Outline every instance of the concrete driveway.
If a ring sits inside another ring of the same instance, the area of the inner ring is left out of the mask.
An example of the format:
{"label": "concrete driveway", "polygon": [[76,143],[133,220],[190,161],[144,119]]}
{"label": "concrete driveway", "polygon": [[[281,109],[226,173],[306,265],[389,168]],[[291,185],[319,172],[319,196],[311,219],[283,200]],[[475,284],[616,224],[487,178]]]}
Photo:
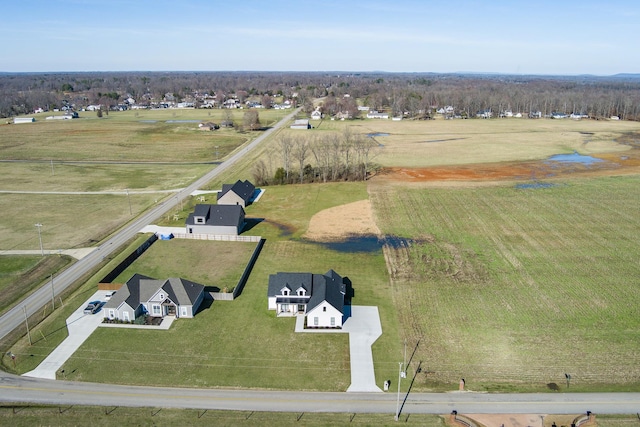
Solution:
{"label": "concrete driveway", "polygon": [[295,331],[313,333],[349,333],[350,361],[351,383],[346,392],[383,392],[376,384],[371,346],[382,334],[381,323],[377,306],[351,306],[351,316],[345,321],[341,330],[323,329],[304,329],[304,316],[297,316]]}
{"label": "concrete driveway", "polygon": [[60,368],[83,343],[95,330],[102,322],[104,315],[102,309],[94,314],[84,314],[83,310],[89,302],[99,300],[105,303],[105,296],[108,291],[97,291],[69,316],[66,321],[68,332],[68,337],[41,363],[33,370],[23,374],[25,376],[48,379],[56,379],[56,373]]}

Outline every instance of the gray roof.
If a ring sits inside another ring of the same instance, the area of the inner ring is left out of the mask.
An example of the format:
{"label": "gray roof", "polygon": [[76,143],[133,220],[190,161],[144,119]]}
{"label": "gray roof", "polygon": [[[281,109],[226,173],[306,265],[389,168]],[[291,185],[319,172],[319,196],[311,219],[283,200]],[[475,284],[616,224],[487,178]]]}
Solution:
{"label": "gray roof", "polygon": [[216,226],[239,226],[244,215],[244,209],[239,205],[221,205],[197,204],[194,209],[194,213],[189,214],[186,221],[186,225],[195,225],[194,216],[201,216],[206,217],[206,223],[203,225]]}
{"label": "gray roof", "polygon": [[268,296],[278,296],[282,295],[281,290],[287,286],[292,294],[300,287],[304,288],[308,296],[312,291],[312,273],[299,273],[279,272],[276,274],[269,275]]}
{"label": "gray roof", "polygon": [[319,274],[292,272],[280,272],[269,276],[268,293],[268,297],[277,297],[282,295],[282,289],[286,287],[290,289],[292,296],[295,296],[295,292],[298,288],[303,287],[307,291],[307,295],[311,295],[307,305],[307,312],[325,301],[343,314],[344,298],[346,290],[346,286],[343,278],[333,270],[329,270],[325,275]]}
{"label": "gray roof", "polygon": [[225,195],[230,191],[231,191],[237,195],[245,201],[245,204],[249,202],[251,199],[255,190],[255,186],[248,180],[244,181],[239,180],[233,184],[223,184],[222,189],[217,195],[218,200]]}
{"label": "gray roof", "polygon": [[343,313],[345,289],[346,287],[343,278],[334,271],[330,270],[324,275],[314,274],[313,292],[310,300],[307,306],[307,312],[311,310],[325,301],[334,307],[341,313]]}
{"label": "gray roof", "polygon": [[165,291],[169,299],[178,305],[193,305],[204,290],[204,286],[181,278],[171,278],[164,280],[158,280],[136,273],[122,286],[104,306],[106,308],[117,308],[122,302],[126,302],[130,306],[135,309],[143,302],[147,301],[161,288]]}

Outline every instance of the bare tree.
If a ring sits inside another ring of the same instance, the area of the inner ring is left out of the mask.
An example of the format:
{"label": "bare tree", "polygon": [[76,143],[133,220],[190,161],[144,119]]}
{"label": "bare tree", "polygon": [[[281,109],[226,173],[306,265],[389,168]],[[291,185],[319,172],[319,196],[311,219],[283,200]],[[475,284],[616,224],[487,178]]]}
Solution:
{"label": "bare tree", "polygon": [[297,139],[294,144],[293,151],[293,157],[298,161],[299,169],[299,173],[300,183],[303,183],[304,177],[304,163],[308,156],[309,146],[308,140],[303,137]]}
{"label": "bare tree", "polygon": [[285,172],[285,176],[288,181],[290,171],[290,167],[293,145],[293,139],[288,135],[283,135],[278,139],[278,144],[280,148],[280,153],[282,158],[283,166]]}

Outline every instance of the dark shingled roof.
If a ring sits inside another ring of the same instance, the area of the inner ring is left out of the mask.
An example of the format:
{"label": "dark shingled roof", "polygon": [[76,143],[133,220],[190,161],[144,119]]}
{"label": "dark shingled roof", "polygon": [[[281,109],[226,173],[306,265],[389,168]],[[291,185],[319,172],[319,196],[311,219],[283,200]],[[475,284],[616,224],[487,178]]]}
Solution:
{"label": "dark shingled roof", "polygon": [[292,296],[298,288],[303,287],[311,297],[308,301],[307,308],[307,312],[323,302],[326,301],[343,314],[344,298],[346,290],[344,279],[333,270],[329,270],[326,274],[298,273],[279,272],[269,276],[268,293],[269,297],[278,297],[282,295],[281,290],[287,286],[290,290]]}
{"label": "dark shingled roof", "polygon": [[239,180],[233,184],[223,184],[222,189],[217,195],[218,200],[230,191],[234,192],[236,194],[245,201],[245,204],[248,204],[252,197],[255,190],[255,186],[249,181],[243,181]]}
{"label": "dark shingled roof", "polygon": [[[221,226],[238,226],[242,215],[244,215],[244,209],[239,205],[221,205],[197,204],[194,209],[194,213],[189,214],[186,221],[186,225],[198,225]],[[202,216],[206,218],[206,224],[195,224],[194,216]]]}

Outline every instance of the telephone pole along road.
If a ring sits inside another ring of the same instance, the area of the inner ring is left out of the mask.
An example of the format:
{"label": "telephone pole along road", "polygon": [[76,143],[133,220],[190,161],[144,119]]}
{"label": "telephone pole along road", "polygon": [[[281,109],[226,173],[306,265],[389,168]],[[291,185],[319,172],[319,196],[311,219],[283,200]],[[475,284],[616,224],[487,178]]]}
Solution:
{"label": "telephone pole along road", "polygon": [[301,108],[297,108],[246,146],[242,147],[228,159],[191,184],[133,220],[97,247],[97,249],[75,263],[55,277],[52,290],[49,282],[45,282],[39,289],[17,304],[10,310],[0,317],[0,340],[25,322],[25,313],[30,316],[39,311],[51,300],[52,293],[58,295],[68,287],[86,274],[92,271],[107,257],[132,238],[145,226],[151,223],[177,205],[186,197],[196,190],[203,186],[229,168],[274,132],[288,122],[299,112]]}

